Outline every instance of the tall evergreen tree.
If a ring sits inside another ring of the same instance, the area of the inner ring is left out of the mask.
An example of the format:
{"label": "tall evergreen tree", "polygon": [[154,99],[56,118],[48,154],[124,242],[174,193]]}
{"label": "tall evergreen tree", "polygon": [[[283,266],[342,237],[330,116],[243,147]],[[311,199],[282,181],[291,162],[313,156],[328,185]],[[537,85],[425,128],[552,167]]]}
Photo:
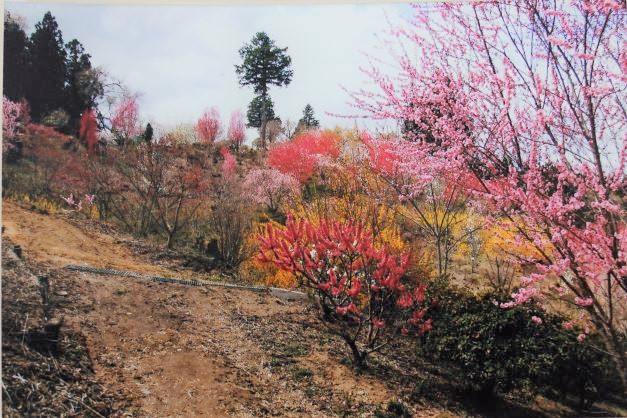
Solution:
{"label": "tall evergreen tree", "polygon": [[310,104],[307,104],[303,111],[303,118],[301,118],[299,122],[303,122],[302,123],[305,129],[310,129],[319,127],[319,121],[315,118],[314,114],[314,110]]}
{"label": "tall evergreen tree", "polygon": [[267,105],[269,101],[268,89],[272,85],[279,86],[286,86],[290,84],[293,74],[291,67],[291,58],[286,54],[287,48],[278,48],[265,32],[258,32],[253,38],[250,44],[246,44],[239,50],[239,54],[243,61],[241,65],[236,65],[236,72],[241,86],[252,86],[254,91],[261,99],[261,119],[260,123],[261,135],[261,145],[264,149],[266,145],[266,125],[270,117]]}
{"label": "tall evergreen tree", "polygon": [[3,75],[3,94],[13,101],[19,101],[26,96],[26,77],[28,69],[28,40],[27,36],[19,22],[14,19],[7,11],[4,17],[4,51],[3,56],[4,60]]}
{"label": "tall evergreen tree", "polygon": [[85,52],[83,45],[78,40],[74,39],[65,45],[67,57],[66,66],[67,67],[65,101],[64,108],[70,116],[69,124],[70,132],[74,133],[78,128],[79,121],[82,113],[86,109],[95,107],[97,98],[103,94],[102,84],[96,78],[94,86],[93,81],[89,79],[95,75],[92,69],[90,60],[91,56]]}
{"label": "tall evergreen tree", "polygon": [[37,121],[50,112],[63,107],[65,99],[67,70],[66,63],[66,53],[61,32],[55,19],[48,11],[42,20],[35,25],[35,31],[31,36],[29,48],[30,62],[30,69],[27,84],[27,98],[31,107],[31,116]]}
{"label": "tall evergreen tree", "polygon": [[[264,122],[275,119],[274,104],[272,100],[269,96],[265,97],[261,96],[255,96],[249,105],[247,112],[247,127],[262,128]],[[265,113],[265,120],[264,117],[264,111]]]}

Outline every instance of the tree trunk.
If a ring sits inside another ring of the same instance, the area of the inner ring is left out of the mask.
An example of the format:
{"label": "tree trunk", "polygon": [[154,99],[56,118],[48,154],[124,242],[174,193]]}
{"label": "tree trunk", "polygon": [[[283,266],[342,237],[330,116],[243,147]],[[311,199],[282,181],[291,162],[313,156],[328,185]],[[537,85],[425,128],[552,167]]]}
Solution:
{"label": "tree trunk", "polygon": [[351,350],[353,361],[353,367],[358,371],[360,371],[365,367],[367,354],[368,353],[362,352],[358,349],[356,342],[351,338],[343,335],[343,338]]}
{"label": "tree trunk", "polygon": [[625,355],[625,347],[620,338],[614,330],[605,328],[603,335],[606,349],[611,355],[616,371],[619,376],[622,387],[622,392],[627,395],[627,367]]}
{"label": "tree trunk", "polygon": [[261,121],[261,146],[264,151],[266,148],[266,138],[267,116],[267,109],[266,105],[267,97],[267,92],[264,91],[262,94],[262,98]]}

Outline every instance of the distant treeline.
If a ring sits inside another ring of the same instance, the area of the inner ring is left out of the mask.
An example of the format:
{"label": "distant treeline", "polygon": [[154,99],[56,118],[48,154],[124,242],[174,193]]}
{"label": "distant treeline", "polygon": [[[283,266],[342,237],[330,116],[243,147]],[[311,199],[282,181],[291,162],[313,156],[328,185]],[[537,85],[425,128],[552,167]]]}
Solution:
{"label": "distant treeline", "polygon": [[5,12],[4,21],[4,76],[3,95],[14,101],[26,100],[30,108],[30,114],[33,121],[51,126],[66,134],[74,134],[78,132],[80,118],[85,109],[94,108],[104,93],[103,73],[91,65],[90,56],[76,38],[65,44],[57,22],[50,12],[46,13],[41,21],[36,23],[34,32],[28,36],[24,30],[24,25],[20,18]]}

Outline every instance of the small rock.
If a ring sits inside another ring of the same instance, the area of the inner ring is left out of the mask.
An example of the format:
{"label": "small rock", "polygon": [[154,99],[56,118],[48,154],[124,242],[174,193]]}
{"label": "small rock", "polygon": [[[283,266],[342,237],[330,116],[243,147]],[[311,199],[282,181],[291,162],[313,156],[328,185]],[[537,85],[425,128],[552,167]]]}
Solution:
{"label": "small rock", "polygon": [[67,296],[70,294],[67,291],[63,290],[59,290],[55,292],[57,294],[55,295],[62,296]]}

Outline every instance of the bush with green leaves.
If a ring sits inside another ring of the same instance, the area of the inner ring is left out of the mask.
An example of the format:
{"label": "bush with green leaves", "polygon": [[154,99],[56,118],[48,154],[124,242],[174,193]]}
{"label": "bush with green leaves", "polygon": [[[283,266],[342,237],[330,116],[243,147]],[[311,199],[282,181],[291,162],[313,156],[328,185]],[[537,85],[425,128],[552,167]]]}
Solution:
{"label": "bush with green leaves", "polygon": [[431,296],[434,303],[431,313],[434,327],[422,340],[420,351],[456,365],[470,389],[487,398],[498,392],[506,392],[516,389],[525,389],[537,392],[578,395],[581,408],[591,405],[600,393],[606,393],[616,379],[615,372],[605,366],[610,363],[608,355],[594,346],[592,337],[583,342],[577,341],[575,332],[562,329],[565,318],[547,313],[535,304],[531,303],[507,309],[497,306],[495,296],[490,294],[477,298],[441,288]]}

